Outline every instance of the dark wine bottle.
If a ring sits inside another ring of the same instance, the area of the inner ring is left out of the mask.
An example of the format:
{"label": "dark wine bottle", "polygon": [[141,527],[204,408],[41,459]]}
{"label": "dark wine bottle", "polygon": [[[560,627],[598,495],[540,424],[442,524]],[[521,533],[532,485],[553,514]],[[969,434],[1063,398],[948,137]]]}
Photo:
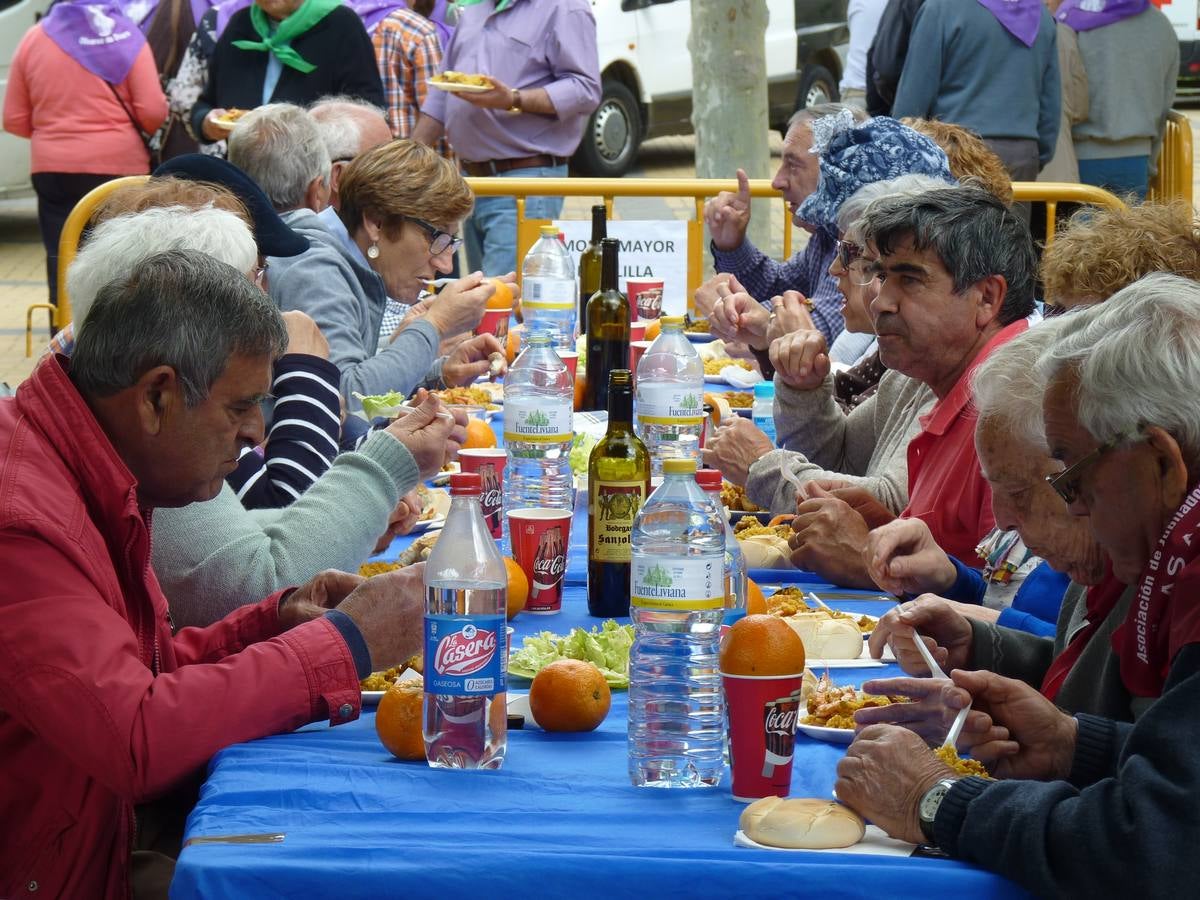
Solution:
{"label": "dark wine bottle", "polygon": [[606,210],[604,204],[592,206],[592,232],[590,242],[581,254],[579,265],[580,302],[578,319],[580,334],[586,334],[587,324],[587,305],[592,295],[600,289],[602,262],[601,241],[606,238]]}
{"label": "dark wine bottle", "polygon": [[651,462],[649,453],[632,428],[632,375],[628,369],[616,369],[610,373],[608,396],[608,431],[590,453],[588,470],[588,610],[590,615],[609,618],[629,615],[630,593],[631,538],[634,519],[650,491]]}
{"label": "dark wine bottle", "polygon": [[586,386],[583,410],[602,410],[607,408],[607,399],[609,375],[614,369],[627,369],[629,365],[630,321],[629,305],[626,295],[618,290],[618,264],[619,241],[607,238],[602,241],[602,268],[600,289],[589,298],[587,313],[587,326]]}

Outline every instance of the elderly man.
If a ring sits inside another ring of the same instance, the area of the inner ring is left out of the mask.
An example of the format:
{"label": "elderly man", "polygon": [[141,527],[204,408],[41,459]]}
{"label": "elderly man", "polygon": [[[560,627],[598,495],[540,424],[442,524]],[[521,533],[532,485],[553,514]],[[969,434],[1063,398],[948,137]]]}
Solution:
{"label": "elderly man", "polygon": [[[421,647],[421,572],[405,570],[370,582],[342,573],[326,573],[294,591],[280,591],[205,629],[172,630],[167,601],[150,568],[150,515],[155,507],[181,506],[214,497],[243,446],[263,440],[262,401],[271,383],[271,364],[287,340],[278,311],[241,273],[198,253],[175,251],[154,256],[102,290],[78,337],[73,359],[46,357],[13,398],[0,400],[0,480],[7,486],[0,504],[4,582],[0,592],[0,814],[6,826],[0,847],[0,895],[13,896],[35,889],[52,896],[130,897],[134,870],[168,880],[173,863],[165,848],[139,855],[156,815],[140,804],[163,800],[197,775],[211,755],[224,746],[323,720],[338,724],[358,717],[360,676],[403,659]],[[446,434],[433,427],[420,454],[442,457]]]}
{"label": "elderly man", "polygon": [[[1002,202],[981,188],[968,186],[929,191],[917,197],[886,198],[870,206],[863,221],[863,241],[877,248],[880,290],[870,307],[883,364],[928,386],[938,400],[920,420],[921,429],[908,445],[908,504],[901,515],[925,520],[940,547],[961,559],[971,559],[976,544],[993,526],[988,484],[981,474],[973,442],[974,418],[969,408],[971,371],[994,349],[1025,329],[1033,306],[1034,249],[1027,227]],[[779,421],[797,423],[818,447],[844,454],[855,416],[861,416],[870,399],[847,417],[833,399],[826,339],[819,331],[801,331],[775,341],[769,351],[777,369],[776,417]],[[793,562],[840,584],[873,585],[860,557],[870,528],[890,520],[892,515],[863,491],[848,488],[844,499],[822,495],[800,503],[794,523]]]}
{"label": "elderly man", "polygon": [[[971,748],[1000,781],[955,776],[911,730],[879,724],[862,730],[838,766],[837,797],[895,837],[935,843],[950,855],[988,867],[1041,896],[1171,896],[1200,877],[1200,821],[1194,807],[1200,784],[1194,749],[1200,737],[1200,623],[1194,596],[1200,580],[1200,434],[1200,286],[1173,275],[1151,275],[1072,319],[1040,363],[1049,382],[1044,399],[1045,435],[1053,455],[1067,466],[1049,480],[1075,515],[1088,516],[1091,531],[1110,557],[1116,579],[1138,587],[1135,602],[1112,638],[1124,683],[1134,696],[1159,697],[1133,725],[1081,714],[1068,716],[1030,686],[986,672],[953,671],[953,683],[915,679],[867,682],[865,689],[938,694],[953,711],[972,701],[972,714],[988,718],[997,738]],[[1092,613],[1078,645],[1103,619]]]}
{"label": "elderly man", "polygon": [[336,209],[338,205],[338,186],[342,172],[352,159],[371,149],[392,139],[385,112],[378,106],[352,97],[336,96],[323,98],[309,108],[309,112],[325,144],[332,162],[330,181],[330,205]]}
{"label": "elderly man", "polygon": [[[329,153],[313,119],[307,111],[290,103],[267,104],[246,114],[228,138],[228,161],[248,174],[266,193],[276,211],[282,213],[305,208],[319,212],[328,205],[330,196],[331,162]],[[279,157],[279,148],[287,149],[287,157]]]}

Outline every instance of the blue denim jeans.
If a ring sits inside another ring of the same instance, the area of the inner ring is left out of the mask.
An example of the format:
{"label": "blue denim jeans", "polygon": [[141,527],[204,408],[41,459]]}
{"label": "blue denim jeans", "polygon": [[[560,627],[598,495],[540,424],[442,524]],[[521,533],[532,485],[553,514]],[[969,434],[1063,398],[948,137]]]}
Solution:
{"label": "blue denim jeans", "polygon": [[[486,276],[500,276],[519,269],[520,262],[516,257],[517,234],[516,201],[514,197],[498,196],[477,196],[474,211],[464,224],[464,235],[469,271],[482,270]],[[553,219],[561,216],[563,197],[531,197],[526,198],[526,217],[533,219]],[[553,167],[521,168],[502,173],[498,177],[567,177],[567,165]]]}
{"label": "blue denim jeans", "polygon": [[1145,156],[1126,157],[1099,159],[1079,159],[1080,179],[1083,183],[1102,187],[1123,198],[1130,194],[1134,195],[1137,201],[1144,200],[1147,192],[1149,175],[1148,168],[1149,158]]}

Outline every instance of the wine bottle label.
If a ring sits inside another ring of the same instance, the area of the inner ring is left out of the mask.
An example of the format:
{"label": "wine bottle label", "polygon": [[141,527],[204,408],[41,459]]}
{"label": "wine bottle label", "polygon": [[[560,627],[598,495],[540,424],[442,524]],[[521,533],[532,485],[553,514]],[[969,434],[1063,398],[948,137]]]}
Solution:
{"label": "wine bottle label", "polygon": [[568,400],[559,401],[529,398],[509,400],[504,406],[504,442],[560,443],[573,440],[573,419],[572,402]]}
{"label": "wine bottle label", "polygon": [[647,384],[639,383],[637,390],[637,420],[644,425],[665,425],[688,426],[703,424],[703,390],[676,384]]}
{"label": "wine bottle label", "polygon": [[680,556],[645,556],[634,554],[631,561],[631,604],[640,608],[670,610],[723,608],[726,602],[723,557],[715,554],[712,558]]}
{"label": "wine bottle label", "polygon": [[559,310],[574,309],[577,301],[577,290],[574,280],[530,276],[523,279],[521,304],[524,308],[538,310]]}
{"label": "wine bottle label", "polygon": [[631,537],[634,520],[644,501],[646,485],[644,481],[599,481],[590,483],[589,511],[592,525],[588,560],[598,562],[629,563],[631,558]]}

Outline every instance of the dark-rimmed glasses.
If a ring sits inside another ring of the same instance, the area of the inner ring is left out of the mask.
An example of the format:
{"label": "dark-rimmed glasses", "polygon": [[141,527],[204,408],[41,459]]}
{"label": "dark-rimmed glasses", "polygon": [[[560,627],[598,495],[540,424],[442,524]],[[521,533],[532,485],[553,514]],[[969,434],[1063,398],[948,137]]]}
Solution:
{"label": "dark-rimmed glasses", "polygon": [[1059,473],[1045,476],[1045,480],[1068,506],[1074,504],[1078,498],[1080,483],[1084,474],[1093,465],[1106,453],[1132,438],[1140,436],[1138,431],[1122,433],[1104,442],[1076,462]]}
{"label": "dark-rimmed glasses", "polygon": [[447,252],[456,252],[463,243],[463,238],[440,229],[425,220],[412,216],[402,216],[402,218],[417,225],[425,231],[430,240],[429,251],[432,256],[437,256]]}

